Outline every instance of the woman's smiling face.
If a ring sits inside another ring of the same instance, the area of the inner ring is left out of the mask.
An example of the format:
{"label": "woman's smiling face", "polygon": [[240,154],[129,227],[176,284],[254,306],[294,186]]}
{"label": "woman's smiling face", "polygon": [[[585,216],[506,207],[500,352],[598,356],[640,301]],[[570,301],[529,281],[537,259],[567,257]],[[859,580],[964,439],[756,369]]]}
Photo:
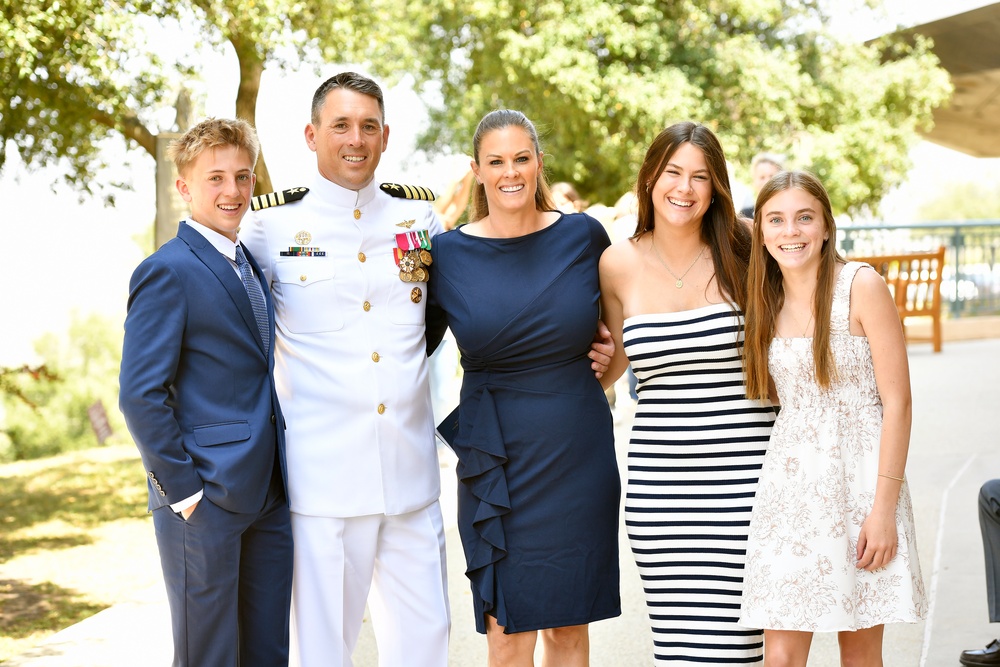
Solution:
{"label": "woman's smiling face", "polygon": [[651,188],[651,194],[655,226],[666,225],[686,226],[692,224],[701,225],[702,219],[712,200],[713,192],[711,177],[703,150],[691,143],[687,142],[679,146],[667,162],[663,170]]}
{"label": "woman's smiling face", "polygon": [[528,209],[534,210],[539,171],[542,167],[541,154],[537,153],[531,137],[522,127],[511,125],[488,132],[483,136],[480,146],[478,163],[473,162],[472,167],[477,179],[483,184],[490,211]]}
{"label": "woman's smiling face", "polygon": [[818,269],[824,242],[830,239],[821,202],[803,189],[792,187],[776,194],[764,203],[761,212],[761,233],[763,244],[782,270]]}

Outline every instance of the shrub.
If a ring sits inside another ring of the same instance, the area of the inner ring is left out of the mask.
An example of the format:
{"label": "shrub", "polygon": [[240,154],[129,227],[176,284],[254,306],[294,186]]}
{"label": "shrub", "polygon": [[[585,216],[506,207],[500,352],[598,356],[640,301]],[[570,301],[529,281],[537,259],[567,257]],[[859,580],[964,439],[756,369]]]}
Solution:
{"label": "shrub", "polygon": [[36,341],[35,348],[44,365],[36,368],[6,369],[0,386],[3,409],[2,432],[7,438],[0,437],[0,461],[31,459],[96,446],[98,441],[91,427],[87,411],[88,407],[100,400],[105,406],[112,429],[119,437],[125,434],[124,422],[117,408],[117,379],[121,353],[122,330],[103,317],[95,314],[82,318],[74,314],[67,336],[45,334]]}

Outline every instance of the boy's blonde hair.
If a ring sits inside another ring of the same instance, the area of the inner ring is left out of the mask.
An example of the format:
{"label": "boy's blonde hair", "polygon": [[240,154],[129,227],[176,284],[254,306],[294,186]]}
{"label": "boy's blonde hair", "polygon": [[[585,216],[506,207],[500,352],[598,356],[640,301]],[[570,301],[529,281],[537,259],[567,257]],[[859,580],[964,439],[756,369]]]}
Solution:
{"label": "boy's blonde hair", "polygon": [[192,127],[179,138],[171,142],[167,149],[167,157],[173,161],[179,173],[183,174],[195,162],[199,155],[207,149],[225,146],[234,146],[245,151],[250,156],[252,165],[255,165],[260,151],[260,145],[255,129],[246,121],[239,119],[223,119],[209,118]]}

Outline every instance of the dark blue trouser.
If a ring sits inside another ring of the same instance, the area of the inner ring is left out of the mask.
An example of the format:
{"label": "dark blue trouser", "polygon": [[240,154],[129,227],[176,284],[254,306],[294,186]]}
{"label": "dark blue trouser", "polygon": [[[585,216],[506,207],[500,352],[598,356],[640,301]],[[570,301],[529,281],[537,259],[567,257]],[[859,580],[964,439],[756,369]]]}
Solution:
{"label": "dark blue trouser", "polygon": [[987,599],[990,621],[993,623],[1000,622],[1000,591],[998,587],[1000,583],[1000,479],[994,479],[985,483],[981,488],[979,498],[979,515],[985,559],[985,565],[987,589]]}
{"label": "dark blue trouser", "polygon": [[173,667],[287,667],[292,566],[292,541],[289,510],[283,493],[270,493],[260,513],[238,514],[226,511],[203,498],[187,522],[165,506],[152,513],[171,614],[174,645]]}

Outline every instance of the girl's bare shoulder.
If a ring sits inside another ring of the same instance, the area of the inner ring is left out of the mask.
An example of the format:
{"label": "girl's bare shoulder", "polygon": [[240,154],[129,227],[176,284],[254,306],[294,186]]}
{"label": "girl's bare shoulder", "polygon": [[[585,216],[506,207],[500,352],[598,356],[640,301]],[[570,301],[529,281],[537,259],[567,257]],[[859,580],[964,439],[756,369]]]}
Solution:
{"label": "girl's bare shoulder", "polygon": [[639,240],[634,238],[626,238],[618,241],[609,246],[604,252],[601,257],[601,270],[616,272],[624,270],[634,265],[640,255]]}
{"label": "girl's bare shoulder", "polygon": [[850,289],[852,301],[856,298],[864,300],[874,299],[877,300],[887,296],[891,297],[888,287],[883,278],[871,266],[866,264],[860,267],[854,275]]}

